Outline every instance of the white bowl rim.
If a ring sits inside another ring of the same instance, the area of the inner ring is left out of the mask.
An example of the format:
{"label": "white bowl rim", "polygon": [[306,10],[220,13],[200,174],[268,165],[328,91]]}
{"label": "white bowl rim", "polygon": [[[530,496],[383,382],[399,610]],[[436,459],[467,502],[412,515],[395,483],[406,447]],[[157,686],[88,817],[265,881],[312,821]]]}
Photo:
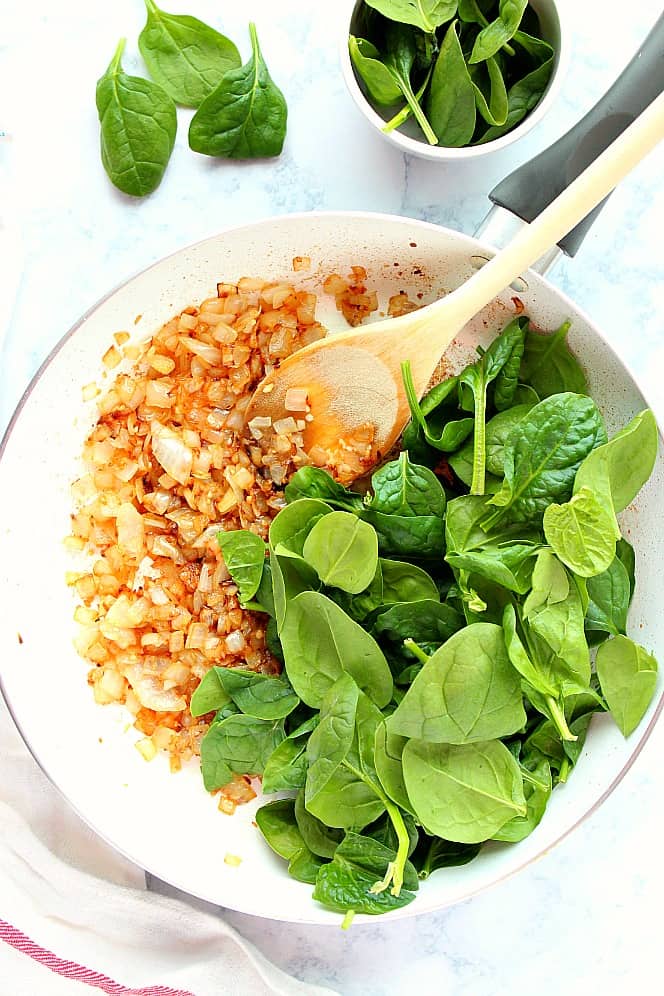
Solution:
{"label": "white bowl rim", "polygon": [[[343,219],[364,218],[390,223],[396,222],[448,233],[474,250],[473,254],[494,253],[496,248],[471,236],[434,223],[388,213],[349,210],[341,211],[329,210],[272,215],[243,225],[230,226],[172,251],[121,281],[89,307],[51,349],[32,377],[17,404],[0,441],[0,462],[3,456],[13,429],[43,373],[64,346],[95,311],[118,291],[138,277],[183,252],[219,237],[240,230],[262,227],[285,219],[302,220],[318,216]],[[404,919],[448,908],[482,893],[517,874],[551,851],[599,809],[628,773],[645,746],[664,708],[664,690],[662,690],[651,717],[623,767],[592,805],[541,851],[514,866],[503,874],[471,889],[464,895],[439,904],[432,910],[413,909],[409,906],[400,909],[398,919]],[[26,747],[42,772],[71,809],[105,842],[134,865],[136,861],[88,818],[68,797],[51,775],[46,761],[35,753],[12,706],[0,671],[0,694]],[[544,277],[531,271],[526,271],[529,276],[541,281],[590,326],[602,344],[618,361],[644,398],[648,401],[631,369],[583,309]],[[283,921],[277,916],[252,912],[252,915],[284,922],[322,926],[319,920],[305,916]],[[362,916],[353,924],[355,928],[376,925],[376,917]],[[658,425],[659,440],[664,442],[662,428]],[[146,864],[142,870],[156,875]]]}
{"label": "white bowl rim", "polygon": [[[571,57],[571,41],[568,26],[568,7],[560,0],[546,0],[556,12],[560,25],[560,46],[555,59],[553,72],[544,95],[532,111],[527,114],[521,123],[501,137],[481,145],[456,148],[430,145],[424,140],[420,141],[403,134],[396,129],[388,133],[382,131],[385,121],[374,109],[362,92],[356,78],[348,48],[348,21],[344,19],[344,31],[339,43],[339,52],[342,74],[348,90],[357,108],[379,135],[405,153],[439,162],[464,160],[479,158],[492,152],[500,151],[526,135],[545,115],[557,98],[567,74]],[[358,0],[352,0],[349,5],[352,13]]]}

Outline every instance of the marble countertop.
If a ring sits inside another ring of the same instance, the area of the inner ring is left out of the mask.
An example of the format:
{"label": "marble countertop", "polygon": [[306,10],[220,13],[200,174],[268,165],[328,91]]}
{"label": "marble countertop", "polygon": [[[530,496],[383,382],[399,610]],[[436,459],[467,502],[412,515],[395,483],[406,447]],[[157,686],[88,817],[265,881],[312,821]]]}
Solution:
{"label": "marble countertop", "polygon": [[[659,0],[631,0],[628,17],[607,16],[604,0],[569,3],[574,36],[571,65],[558,102],[531,135],[516,146],[474,163],[441,165],[404,156],[369,130],[346,93],[339,69],[338,44],[349,4],[258,0],[222,7],[211,0],[167,4],[221,25],[247,51],[246,21],[255,19],[266,59],[289,102],[289,130],[281,158],[250,164],[209,160],[188,151],[183,111],[175,152],[163,183],[155,194],[138,203],[110,186],[99,162],[94,86],[121,36],[128,35],[126,69],[141,71],[135,40],[145,18],[139,0],[119,0],[103,5],[76,0],[38,1],[19,13],[5,13],[0,48],[0,252],[3,287],[0,338],[7,318],[2,358],[4,379],[0,401],[0,430],[40,361],[75,320],[112,286],[159,257],[225,227],[291,211],[357,209],[404,214],[472,233],[487,210],[486,192],[507,172],[558,137],[587,110],[617,75],[661,11]],[[533,989],[548,994],[652,992],[660,953],[659,901],[664,885],[664,864],[657,842],[664,829],[663,726],[661,722],[623,783],[583,827],[526,871],[453,909],[400,922],[353,927],[351,931],[279,924],[232,913],[227,918],[272,960],[304,981],[325,984],[348,996],[382,996],[419,991],[461,996],[490,996]],[[660,249],[664,204],[664,148],[638,167],[611,198],[575,260],[559,262],[551,279],[584,307],[636,375],[663,422],[664,402],[659,380],[664,373],[664,256]],[[35,86],[24,86],[29,68],[39,67]]]}

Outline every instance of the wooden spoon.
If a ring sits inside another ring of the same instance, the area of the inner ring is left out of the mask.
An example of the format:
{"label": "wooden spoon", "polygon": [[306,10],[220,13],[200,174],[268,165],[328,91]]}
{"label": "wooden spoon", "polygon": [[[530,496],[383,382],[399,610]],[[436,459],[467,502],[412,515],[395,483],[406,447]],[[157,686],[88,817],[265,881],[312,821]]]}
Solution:
{"label": "wooden spoon", "polygon": [[635,121],[530,224],[465,283],[442,299],[407,315],[376,322],[363,329],[338,333],[298,350],[262,381],[254,393],[245,419],[250,423],[255,417],[277,420],[291,414],[284,406],[288,389],[305,389],[312,417],[303,433],[305,453],[317,446],[330,452],[338,448],[340,439],[352,440],[370,428],[370,456],[359,469],[345,474],[346,483],[380,459],[395,443],[407,423],[410,414],[402,382],[401,363],[408,358],[418,398],[424,393],[443,353],[465,324],[537,259],[569,232],[664,138],[664,94],[659,95]]}

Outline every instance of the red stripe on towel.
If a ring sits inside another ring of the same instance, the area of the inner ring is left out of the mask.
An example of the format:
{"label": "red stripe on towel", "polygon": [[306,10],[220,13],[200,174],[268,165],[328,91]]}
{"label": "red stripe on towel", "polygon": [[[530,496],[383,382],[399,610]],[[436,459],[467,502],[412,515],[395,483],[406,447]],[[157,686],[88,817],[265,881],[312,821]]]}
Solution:
{"label": "red stripe on towel", "polygon": [[101,989],[110,996],[194,996],[192,992],[161,985],[148,986],[139,988],[129,988],[115,981],[103,974],[71,961],[61,958],[33,941],[18,929],[0,918],[0,940],[4,941],[17,950],[33,959],[58,975]]}

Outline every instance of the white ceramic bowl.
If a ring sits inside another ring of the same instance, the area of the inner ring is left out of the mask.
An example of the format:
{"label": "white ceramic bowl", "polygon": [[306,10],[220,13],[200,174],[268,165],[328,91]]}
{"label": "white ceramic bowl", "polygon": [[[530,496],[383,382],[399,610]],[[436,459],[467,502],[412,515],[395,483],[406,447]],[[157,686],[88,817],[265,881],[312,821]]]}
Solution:
{"label": "white ceramic bowl", "polygon": [[[309,887],[288,877],[285,864],[270,851],[252,822],[259,800],[230,817],[220,814],[215,800],[204,791],[197,763],[172,776],[165,754],[146,764],[133,745],[139,737],[122,706],[96,706],[86,680],[88,666],[72,648],[74,599],[64,582],[65,571],[73,566],[60,541],[69,532],[70,482],[80,474],[80,448],[95,418],[95,404],[81,402],[81,386],[102,378],[101,357],[119,329],[144,337],[185,306],[214,294],[217,280],[232,281],[245,274],[290,280],[317,291],[329,272],[347,273],[351,264],[363,264],[383,306],[388,296],[402,289],[426,302],[459,285],[473,273],[473,256],[487,254],[487,248],[472,238],[422,222],[381,215],[346,213],[283,216],[220,234],[155,263],[95,305],[65,337],[35,376],[10,426],[0,452],[0,591],[0,675],[2,689],[22,735],[39,764],[76,810],[109,843],[163,880],[216,904],[257,915],[296,922],[339,923],[339,917],[316,906]],[[512,873],[552,847],[602,801],[629,768],[662,707],[661,686],[640,728],[626,741],[608,717],[595,717],[581,760],[568,783],[556,789],[541,825],[521,844],[487,846],[476,862],[435,873],[421,888],[413,905],[387,915],[392,919],[433,910],[458,902]],[[631,376],[589,320],[568,299],[540,277],[529,272],[521,299],[538,327],[554,330],[567,316],[573,320],[570,342],[587,370],[592,391],[613,433],[646,404]],[[664,464],[661,454],[654,475],[623,517],[623,527],[636,549],[638,581],[629,626],[647,648],[664,656],[664,618],[661,612],[661,565],[664,560],[664,533],[660,527]],[[469,361],[477,342],[486,343],[514,312],[513,291],[507,291],[476,317],[451,348],[447,358],[457,368]],[[341,324],[331,299],[321,297],[320,317],[334,329]],[[312,271],[292,274],[293,255],[310,255]],[[223,863],[227,852],[243,858],[239,868]]]}
{"label": "white ceramic bowl", "polygon": [[385,133],[382,128],[392,115],[392,111],[374,107],[367,96],[351,61],[348,45],[348,33],[354,33],[354,23],[357,12],[363,0],[353,0],[348,21],[344,22],[344,28],[340,43],[340,57],[343,76],[349,91],[356,105],[368,123],[391,144],[404,152],[423,158],[440,161],[457,161],[477,158],[505,148],[525,135],[541,120],[555,101],[567,71],[571,47],[570,31],[563,2],[552,0],[531,0],[531,5],[539,16],[543,38],[552,45],[556,54],[553,71],[546,92],[533,110],[529,112],[519,125],[501,137],[485,144],[471,147],[451,148],[430,145],[413,122],[409,121],[400,129]]}

